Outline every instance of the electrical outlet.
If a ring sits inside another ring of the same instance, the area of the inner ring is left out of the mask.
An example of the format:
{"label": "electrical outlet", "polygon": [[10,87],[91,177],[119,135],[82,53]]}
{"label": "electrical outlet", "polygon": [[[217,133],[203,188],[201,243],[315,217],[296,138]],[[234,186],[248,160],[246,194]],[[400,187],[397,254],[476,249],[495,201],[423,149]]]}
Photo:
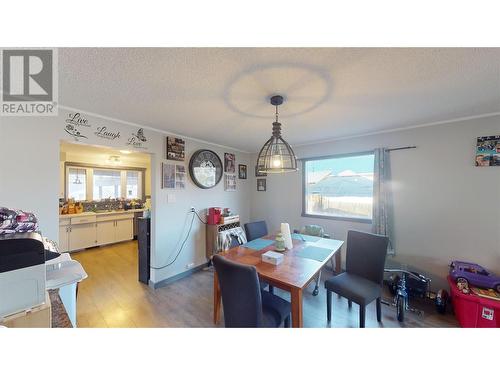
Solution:
{"label": "electrical outlet", "polygon": [[186,269],[190,269],[194,267],[196,265],[194,263],[190,263],[186,265]]}

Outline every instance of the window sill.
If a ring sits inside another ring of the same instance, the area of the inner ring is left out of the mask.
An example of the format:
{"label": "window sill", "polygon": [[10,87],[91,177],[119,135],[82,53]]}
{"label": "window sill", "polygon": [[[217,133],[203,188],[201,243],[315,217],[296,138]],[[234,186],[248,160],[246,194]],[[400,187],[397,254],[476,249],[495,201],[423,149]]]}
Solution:
{"label": "window sill", "polygon": [[332,216],[320,215],[308,214],[303,212],[301,216],[303,217],[321,219],[331,220],[342,221],[355,222],[359,223],[372,224],[372,219],[367,219],[351,217]]}

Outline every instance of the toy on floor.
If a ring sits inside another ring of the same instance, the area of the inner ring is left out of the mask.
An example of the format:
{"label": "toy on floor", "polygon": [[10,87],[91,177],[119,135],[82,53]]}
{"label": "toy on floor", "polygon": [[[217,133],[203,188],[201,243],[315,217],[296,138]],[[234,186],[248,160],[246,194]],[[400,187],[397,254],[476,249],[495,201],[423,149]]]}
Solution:
{"label": "toy on floor", "polygon": [[472,263],[460,261],[453,261],[450,265],[449,275],[457,284],[458,289],[467,294],[470,292],[470,285],[476,286],[482,288],[489,289],[493,289],[500,294],[500,277],[497,276],[488,271],[480,265]]}
{"label": "toy on floor", "polygon": [[444,314],[448,303],[448,294],[445,290],[441,290],[436,293],[430,292],[431,279],[418,273],[400,269],[385,269],[385,273],[391,273],[388,282],[389,289],[394,296],[393,302],[382,301],[387,305],[395,306],[396,308],[398,321],[403,322],[406,310],[422,316],[423,311],[410,307],[410,298],[417,297],[423,299],[427,298],[433,300],[438,312]]}

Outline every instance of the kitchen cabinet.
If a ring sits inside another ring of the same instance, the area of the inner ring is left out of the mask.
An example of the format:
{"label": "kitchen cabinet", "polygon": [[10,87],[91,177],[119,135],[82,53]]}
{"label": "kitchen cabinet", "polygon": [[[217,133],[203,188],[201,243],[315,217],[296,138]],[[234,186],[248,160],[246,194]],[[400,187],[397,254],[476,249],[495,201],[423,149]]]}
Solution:
{"label": "kitchen cabinet", "polygon": [[72,251],[86,248],[96,246],[96,232],[95,223],[85,223],[83,224],[72,225],[69,229],[69,251]]}
{"label": "kitchen cabinet", "polygon": [[58,246],[59,244],[59,250],[62,252],[67,252],[69,249],[69,226],[67,225],[60,225],[59,228],[59,241]]}
{"label": "kitchen cabinet", "polygon": [[115,242],[115,221],[105,221],[101,222],[96,222],[96,230],[97,246],[101,245],[110,244]]}
{"label": "kitchen cabinet", "polygon": [[134,213],[112,212],[114,213],[96,214],[87,214],[73,215],[70,217],[60,217],[59,236],[59,248],[61,252],[80,250],[91,247],[110,244],[118,242],[133,240],[134,220]]}
{"label": "kitchen cabinet", "polygon": [[97,240],[96,244],[101,245],[108,244],[125,241],[133,239],[133,217],[114,220],[98,221],[96,224],[96,234]]}
{"label": "kitchen cabinet", "polygon": [[116,220],[115,232],[116,234],[116,242],[131,240],[133,239],[133,216],[132,218],[120,220]]}

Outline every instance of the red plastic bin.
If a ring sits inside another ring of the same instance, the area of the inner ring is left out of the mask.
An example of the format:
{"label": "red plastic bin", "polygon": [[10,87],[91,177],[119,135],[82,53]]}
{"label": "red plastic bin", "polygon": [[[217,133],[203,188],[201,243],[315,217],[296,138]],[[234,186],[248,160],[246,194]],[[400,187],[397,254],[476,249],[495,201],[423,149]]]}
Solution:
{"label": "red plastic bin", "polygon": [[460,325],[465,328],[500,328],[500,302],[492,299],[477,296],[471,292],[471,294],[464,294],[458,289],[455,282],[448,275],[448,281],[450,288],[452,302],[455,314]]}

